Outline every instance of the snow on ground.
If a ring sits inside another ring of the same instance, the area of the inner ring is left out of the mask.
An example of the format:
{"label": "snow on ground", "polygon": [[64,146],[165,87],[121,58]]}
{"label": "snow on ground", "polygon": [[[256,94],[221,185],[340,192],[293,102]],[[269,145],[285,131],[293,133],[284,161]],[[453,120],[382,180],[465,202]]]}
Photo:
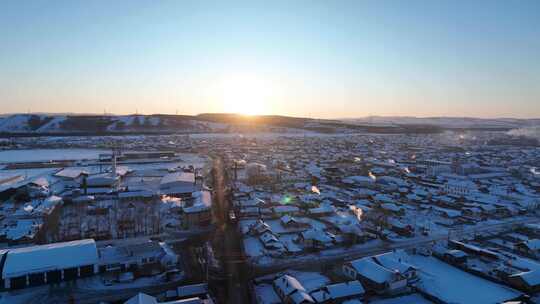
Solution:
{"label": "snow on ground", "polygon": [[383,299],[371,301],[368,303],[373,304],[432,304],[434,303],[426,299],[419,294],[409,294],[411,295],[407,295],[393,298]]}
{"label": "snow on ground", "polygon": [[12,115],[4,118],[0,120],[0,132],[8,132],[23,131],[27,131],[28,129],[28,122],[29,116],[20,114],[16,114],[18,115]]}
{"label": "snow on ground", "polygon": [[258,238],[252,237],[247,237],[245,238],[244,239],[244,244],[245,254],[250,257],[256,257],[261,256],[265,254],[265,250],[262,244],[259,240]]}
{"label": "snow on ground", "polygon": [[35,131],[40,132],[55,131],[59,129],[62,122],[63,122],[68,118],[65,116],[55,116],[54,118],[42,126],[38,129]]}
{"label": "snow on ground", "polygon": [[500,303],[517,297],[521,294],[517,291],[507,287],[493,283],[460,270],[433,257],[427,257],[414,255],[409,262],[419,268],[419,276],[421,280],[418,285],[421,290],[447,303],[474,303],[478,304],[487,303]]}
{"label": "snow on ground", "polygon": [[255,286],[254,288],[256,296],[260,304],[281,304],[282,302],[279,297],[274,290],[273,286],[270,284],[260,284]]}
{"label": "snow on ground", "polygon": [[77,282],[77,288],[81,289],[90,290],[123,290],[131,288],[138,288],[152,286],[164,283],[165,281],[163,276],[143,277],[133,280],[135,281],[124,283],[116,283],[116,282],[109,286],[105,285],[101,276],[95,276],[90,278],[80,279]]}
{"label": "snow on ground", "polygon": [[540,263],[534,260],[527,258],[519,256],[515,256],[515,259],[510,260],[511,265],[515,267],[526,269],[528,269],[532,271],[540,271]]}
{"label": "snow on ground", "polygon": [[303,251],[303,248],[293,241],[296,237],[297,239],[297,234],[286,234],[288,235],[283,235],[279,236],[279,240],[284,244],[288,251],[294,253],[298,253]]}
{"label": "snow on ground", "polygon": [[308,293],[330,284],[331,281],[325,276],[317,272],[311,272],[293,271],[289,271],[289,274],[297,279],[301,283]]}
{"label": "snow on ground", "polygon": [[243,219],[239,221],[240,230],[242,233],[243,234],[247,234],[249,231],[250,226],[256,223],[258,221],[254,219]]}
{"label": "snow on ground", "polygon": [[28,288],[21,290],[0,293],[0,304],[21,304],[28,303],[37,298],[43,298],[48,296],[49,292],[49,286],[38,286],[40,287]]}
{"label": "snow on ground", "polygon": [[97,159],[100,153],[110,153],[110,150],[86,149],[23,149],[21,150],[12,150],[0,151],[0,163],[7,162],[20,162],[39,161],[62,160],[66,159],[70,160],[93,159]]}

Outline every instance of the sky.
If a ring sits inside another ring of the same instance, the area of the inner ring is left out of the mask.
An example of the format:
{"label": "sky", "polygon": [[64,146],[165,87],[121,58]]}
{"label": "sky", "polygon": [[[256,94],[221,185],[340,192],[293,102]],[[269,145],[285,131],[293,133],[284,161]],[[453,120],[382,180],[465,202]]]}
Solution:
{"label": "sky", "polygon": [[232,112],[326,118],[347,118],[374,115],[421,116],[514,117],[521,118],[540,117],[540,0],[445,1],[441,0],[409,1],[314,1],[187,1],[129,0],[101,1],[8,0],[0,2],[0,113],[43,112],[109,113],[122,114],[141,113],[192,114],[212,112]]}

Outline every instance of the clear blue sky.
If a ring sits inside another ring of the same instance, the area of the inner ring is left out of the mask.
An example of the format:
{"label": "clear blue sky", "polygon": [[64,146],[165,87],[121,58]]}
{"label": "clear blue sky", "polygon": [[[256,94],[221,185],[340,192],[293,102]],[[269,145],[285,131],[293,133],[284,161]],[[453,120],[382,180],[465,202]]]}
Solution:
{"label": "clear blue sky", "polygon": [[234,111],[319,117],[348,117],[376,115],[515,117],[540,117],[540,1],[441,1],[437,0],[415,1],[215,1],[26,1],[0,1],[0,112],[55,112],[172,113],[230,112]]}

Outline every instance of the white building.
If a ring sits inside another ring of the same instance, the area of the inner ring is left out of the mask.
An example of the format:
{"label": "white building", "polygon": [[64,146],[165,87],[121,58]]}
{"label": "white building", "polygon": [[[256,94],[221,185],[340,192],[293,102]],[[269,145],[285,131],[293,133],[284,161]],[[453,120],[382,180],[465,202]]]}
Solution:
{"label": "white building", "polygon": [[98,272],[98,254],[95,241],[92,239],[84,239],[75,241],[50,244],[3,250],[2,255],[3,264],[2,273],[3,285],[5,289],[17,289],[51,283],[58,283],[62,281],[73,280],[79,277],[90,276]]}
{"label": "white building", "polygon": [[196,185],[195,174],[190,172],[176,172],[165,175],[161,180],[159,188],[161,193],[166,195],[173,196],[183,196],[190,195],[198,189]]}

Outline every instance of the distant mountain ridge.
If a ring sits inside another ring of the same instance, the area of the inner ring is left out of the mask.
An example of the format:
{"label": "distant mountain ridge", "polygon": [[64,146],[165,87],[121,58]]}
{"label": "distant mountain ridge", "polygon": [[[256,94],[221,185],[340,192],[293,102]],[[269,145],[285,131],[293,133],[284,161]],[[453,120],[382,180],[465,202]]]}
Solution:
{"label": "distant mountain ridge", "polygon": [[523,119],[513,118],[486,118],[464,117],[422,117],[400,116],[368,116],[368,117],[344,119],[340,119],[344,122],[360,125],[383,126],[416,125],[431,125],[449,129],[458,128],[456,129],[469,128],[507,128],[511,129],[516,128],[531,127],[540,125],[540,118]]}
{"label": "distant mountain ridge", "polygon": [[467,129],[488,130],[507,130],[525,128],[540,125],[540,119],[515,119],[511,118],[491,119],[448,117],[419,118],[413,117],[386,117],[376,116],[353,119],[318,119],[272,115],[249,116],[237,114],[215,113],[207,113],[196,115],[170,115],[162,114],[144,115],[140,114],[124,115],[92,114],[13,114],[0,116],[0,134],[4,136],[41,135],[55,135],[130,134],[200,133],[264,132],[298,132],[343,133],[362,132],[385,133],[434,133],[446,130],[463,130]]}
{"label": "distant mountain ridge", "polygon": [[270,115],[258,116],[247,116],[235,114],[207,113],[196,115],[169,115],[161,114],[145,115],[137,114],[127,115],[59,114],[16,114],[0,116],[0,133],[9,135],[34,134],[112,134],[135,133],[193,133],[214,132],[255,131],[273,131],[269,129],[279,128],[283,131],[307,130],[318,127],[317,120],[302,118]]}

